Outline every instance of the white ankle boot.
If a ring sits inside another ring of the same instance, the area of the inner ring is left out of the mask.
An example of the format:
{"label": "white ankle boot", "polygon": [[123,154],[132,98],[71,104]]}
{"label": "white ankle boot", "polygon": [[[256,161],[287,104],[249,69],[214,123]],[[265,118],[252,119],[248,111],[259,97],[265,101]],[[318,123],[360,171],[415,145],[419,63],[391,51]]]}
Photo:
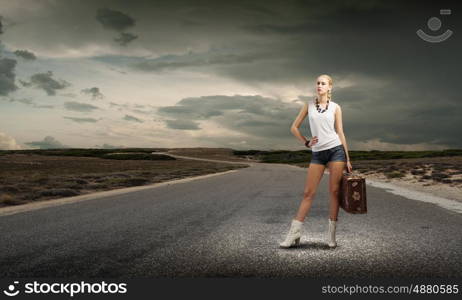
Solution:
{"label": "white ankle boot", "polygon": [[328,246],[331,247],[335,247],[337,246],[335,238],[336,230],[336,222],[338,221],[332,221],[329,217],[329,223],[328,242]]}
{"label": "white ankle boot", "polygon": [[279,244],[281,246],[279,247],[287,248],[293,246],[299,245],[301,236],[301,229],[303,222],[293,219],[295,220],[292,220],[291,226],[288,234],[286,238],[283,242]]}

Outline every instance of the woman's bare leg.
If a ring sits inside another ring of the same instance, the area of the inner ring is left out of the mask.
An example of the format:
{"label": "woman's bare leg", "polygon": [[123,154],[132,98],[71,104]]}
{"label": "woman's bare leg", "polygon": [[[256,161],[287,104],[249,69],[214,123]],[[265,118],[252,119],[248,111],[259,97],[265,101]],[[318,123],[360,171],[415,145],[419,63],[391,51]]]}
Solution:
{"label": "woman's bare leg", "polygon": [[307,178],[303,197],[297,213],[295,219],[301,222],[303,222],[311,207],[313,199],[317,189],[317,187],[323,175],[325,169],[325,165],[310,163],[308,170]]}
{"label": "woman's bare leg", "polygon": [[345,169],[346,163],[341,161],[332,161],[328,163],[329,171],[330,175],[329,176],[329,189],[330,197],[329,212],[329,216],[331,220],[336,221],[338,216],[339,206],[339,193],[342,176],[343,170]]}

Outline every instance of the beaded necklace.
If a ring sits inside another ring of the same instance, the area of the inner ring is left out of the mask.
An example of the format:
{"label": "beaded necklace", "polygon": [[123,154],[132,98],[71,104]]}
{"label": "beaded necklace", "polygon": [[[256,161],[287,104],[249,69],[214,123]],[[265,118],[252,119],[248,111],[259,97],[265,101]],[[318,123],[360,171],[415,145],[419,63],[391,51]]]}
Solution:
{"label": "beaded necklace", "polygon": [[319,113],[323,113],[328,110],[329,102],[329,100],[327,100],[327,104],[325,109],[322,109],[320,108],[318,98],[316,98],[316,106],[317,110]]}

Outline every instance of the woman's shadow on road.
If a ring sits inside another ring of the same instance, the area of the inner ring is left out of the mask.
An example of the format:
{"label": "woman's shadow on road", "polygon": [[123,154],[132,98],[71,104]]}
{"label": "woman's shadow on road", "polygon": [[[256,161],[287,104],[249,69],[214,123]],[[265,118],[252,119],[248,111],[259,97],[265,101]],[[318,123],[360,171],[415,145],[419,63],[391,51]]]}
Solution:
{"label": "woman's shadow on road", "polygon": [[288,248],[280,248],[283,250],[295,251],[300,250],[309,250],[307,249],[314,250],[329,250],[331,251],[336,249],[340,247],[338,246],[334,248],[329,247],[327,243],[321,242],[314,242],[308,241],[304,241],[299,243],[299,245]]}

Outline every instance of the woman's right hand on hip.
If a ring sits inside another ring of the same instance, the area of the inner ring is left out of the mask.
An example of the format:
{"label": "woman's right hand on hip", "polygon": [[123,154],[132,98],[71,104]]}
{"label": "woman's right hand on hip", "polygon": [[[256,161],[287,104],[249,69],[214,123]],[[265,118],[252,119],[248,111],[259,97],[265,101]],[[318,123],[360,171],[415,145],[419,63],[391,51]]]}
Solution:
{"label": "woman's right hand on hip", "polygon": [[317,143],[318,143],[318,138],[319,137],[315,136],[311,138],[309,144],[308,143],[309,147],[311,147]]}

